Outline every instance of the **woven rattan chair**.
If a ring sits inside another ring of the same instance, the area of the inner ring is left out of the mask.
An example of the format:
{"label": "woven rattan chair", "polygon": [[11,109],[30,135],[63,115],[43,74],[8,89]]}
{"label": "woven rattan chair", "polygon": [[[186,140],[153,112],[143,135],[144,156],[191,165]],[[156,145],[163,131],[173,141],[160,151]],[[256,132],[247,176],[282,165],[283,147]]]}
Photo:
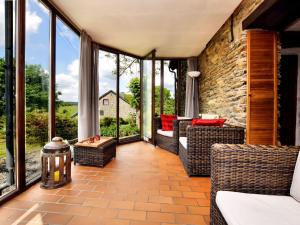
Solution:
{"label": "woven rattan chair", "polygon": [[161,118],[160,117],[156,117],[154,123],[154,128],[155,134],[154,132],[155,141],[155,145],[160,147],[175,154],[178,154],[178,150],[179,138],[178,133],[179,135],[179,121],[191,121],[191,119],[178,120],[174,120],[173,123],[173,136],[171,137],[167,136],[157,133],[157,130],[162,128]]}
{"label": "woven rattan chair", "polygon": [[295,165],[300,147],[285,147],[265,146],[243,145],[235,145],[217,144],[212,146],[212,160],[211,181],[212,185],[211,192],[211,225],[227,225],[227,224],[216,204],[216,193],[219,191],[231,191],[258,194],[283,195],[289,195]]}
{"label": "woven rattan chair", "polygon": [[179,143],[179,155],[184,167],[186,171],[189,176],[209,176],[211,169],[211,163],[210,159],[211,153],[211,146],[216,143],[240,144],[244,143],[244,128],[240,127],[230,126],[217,127],[213,126],[191,126],[191,121],[181,121],[179,125],[179,137],[187,137],[187,146],[183,146],[182,143]]}

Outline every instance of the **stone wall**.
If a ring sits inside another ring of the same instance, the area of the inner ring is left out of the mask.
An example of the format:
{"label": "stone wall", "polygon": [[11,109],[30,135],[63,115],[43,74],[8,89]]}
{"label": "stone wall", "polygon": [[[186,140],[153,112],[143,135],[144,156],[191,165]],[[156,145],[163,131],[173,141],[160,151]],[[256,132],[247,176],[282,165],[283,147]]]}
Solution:
{"label": "stone wall", "polygon": [[[246,127],[246,87],[247,75],[246,52],[246,31],[242,31],[242,21],[259,5],[264,1],[262,0],[244,0],[233,13],[231,18],[228,19],[210,41],[201,53],[199,57],[199,65],[201,73],[199,88],[199,93],[200,113],[210,113],[217,114],[227,119],[227,122],[231,124]],[[233,40],[231,40],[231,21],[233,21]]]}

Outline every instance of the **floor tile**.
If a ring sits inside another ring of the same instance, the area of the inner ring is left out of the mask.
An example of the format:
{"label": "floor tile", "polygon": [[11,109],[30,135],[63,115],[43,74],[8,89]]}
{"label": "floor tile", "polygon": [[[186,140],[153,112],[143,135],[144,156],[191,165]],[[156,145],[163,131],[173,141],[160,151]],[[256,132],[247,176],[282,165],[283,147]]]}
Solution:
{"label": "floor tile", "polygon": [[206,177],[188,177],[183,168],[178,156],[143,142],[118,146],[116,159],[111,162],[103,168],[76,165],[72,165],[72,182],[59,189],[49,190],[41,189],[38,183],[25,192],[0,207],[0,224],[36,225],[57,224],[80,225],[84,224],[93,225],[179,225],[193,224],[209,225],[210,185],[210,179]]}
{"label": "floor tile", "polygon": [[150,203],[140,202],[136,202],[134,208],[136,210],[151,211],[160,211],[161,206],[159,205],[161,204],[155,203]]}
{"label": "floor tile", "polygon": [[147,221],[156,222],[167,222],[171,223],[175,221],[175,215],[173,213],[169,213],[153,212],[147,212]]}
{"label": "floor tile", "polygon": [[121,209],[133,209],[134,205],[134,202],[130,201],[112,201],[110,202],[108,207],[110,208]]}
{"label": "floor tile", "polygon": [[187,207],[183,205],[166,204],[161,204],[161,212],[179,213],[186,213],[187,211]]}
{"label": "floor tile", "polygon": [[176,223],[182,223],[196,225],[206,225],[205,221],[203,217],[204,216],[197,215],[181,214],[177,214],[175,215],[176,219]]}
{"label": "floor tile", "polygon": [[202,207],[188,206],[188,212],[192,214],[206,215],[210,215],[210,207]]}
{"label": "floor tile", "polygon": [[72,217],[71,215],[66,215],[51,213],[49,213],[45,215],[42,219],[43,223],[50,224],[57,224],[62,225],[67,224],[71,221]]}
{"label": "floor tile", "polygon": [[118,218],[124,219],[135,220],[145,220],[146,218],[146,212],[142,211],[132,210],[120,210],[119,215],[118,213]]}
{"label": "floor tile", "polygon": [[174,198],[174,203],[180,205],[189,205],[196,206],[198,205],[198,201],[196,199],[192,198]]}

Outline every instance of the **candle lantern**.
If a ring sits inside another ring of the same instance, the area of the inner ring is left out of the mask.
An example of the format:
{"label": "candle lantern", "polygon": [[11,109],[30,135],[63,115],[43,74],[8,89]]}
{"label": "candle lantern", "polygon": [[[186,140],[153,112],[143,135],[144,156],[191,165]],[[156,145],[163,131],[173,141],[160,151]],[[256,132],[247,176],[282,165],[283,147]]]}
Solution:
{"label": "candle lantern", "polygon": [[41,188],[52,189],[60,187],[70,182],[71,180],[71,153],[69,144],[65,143],[62,138],[58,137],[54,137],[52,141],[45,145],[42,151],[41,157],[42,163],[42,178]]}

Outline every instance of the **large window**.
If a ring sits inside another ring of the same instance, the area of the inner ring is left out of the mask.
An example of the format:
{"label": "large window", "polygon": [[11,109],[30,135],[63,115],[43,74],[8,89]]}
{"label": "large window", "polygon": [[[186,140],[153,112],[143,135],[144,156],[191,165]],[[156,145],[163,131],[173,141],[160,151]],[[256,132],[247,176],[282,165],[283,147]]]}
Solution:
{"label": "large window", "polygon": [[40,152],[43,146],[48,140],[48,109],[49,101],[48,103],[49,94],[48,96],[49,88],[49,56],[49,10],[37,0],[26,0],[26,56],[25,58],[26,66],[25,70],[26,74],[25,85],[26,107],[26,182],[29,183],[41,175]]}
{"label": "large window", "polygon": [[141,122],[140,113],[140,93],[141,95],[140,88],[140,60],[126,55],[114,53],[103,50],[99,50],[99,105],[100,127],[100,132],[101,136],[112,137],[118,137],[120,142],[132,141],[140,138],[140,120]]}
{"label": "large window", "polygon": [[57,17],[56,20],[56,114],[56,135],[68,140],[77,139],[77,133],[78,127],[77,125],[78,99],[79,67],[79,55],[80,41],[78,36],[66,25]]}
{"label": "large window", "polygon": [[160,116],[161,112],[161,102],[160,98],[161,92],[161,80],[163,71],[161,71],[161,65],[162,61],[158,60],[156,61],[155,62],[155,116]]}
{"label": "large window", "polygon": [[119,91],[120,95],[119,100],[119,134],[120,138],[130,137],[133,136],[140,135],[140,63],[138,59],[123,55],[120,55],[120,67],[119,84],[120,82]]}
{"label": "large window", "polygon": [[[16,0],[0,0],[0,197],[2,201],[6,198],[5,194],[15,190],[14,194],[25,190],[26,186],[36,181],[41,175],[40,153],[45,143],[49,141],[49,128],[56,128],[56,134],[68,139],[77,137],[78,72],[79,63],[79,39],[77,29],[70,23],[52,6],[50,2],[37,0],[30,0],[20,1],[16,12]],[[57,81],[53,88],[55,98],[50,103],[50,71]],[[52,51],[52,47],[56,46],[56,62]],[[53,118],[57,114],[56,119],[61,126],[55,126]],[[55,105],[57,107],[55,111],[48,108]],[[20,21],[19,26],[15,26],[15,21]],[[56,24],[52,23],[57,15]],[[22,45],[25,37],[25,46]],[[62,21],[69,25],[68,28]],[[15,46],[19,46],[16,52]],[[56,74],[53,73],[56,68]],[[18,76],[15,75],[18,70]]]}
{"label": "large window", "polygon": [[15,123],[14,125],[15,117],[15,99],[14,95],[15,83],[14,60],[14,53],[15,45],[13,35],[13,31],[15,27],[13,20],[14,15],[15,1],[10,1],[0,0],[0,197],[8,193],[16,188],[15,183],[15,150],[14,140],[15,138]]}
{"label": "large window", "polygon": [[102,136],[113,137],[117,137],[117,91],[116,86],[117,88],[117,55],[115,54],[100,50],[99,53],[99,102],[100,128],[100,132]]}
{"label": "large window", "polygon": [[142,91],[143,100],[142,105],[143,103],[143,138],[148,141],[152,138],[152,60],[143,60],[143,82],[142,80],[143,88],[143,93]]}
{"label": "large window", "polygon": [[[175,104],[175,100],[176,96],[175,91],[175,75],[178,71],[170,71],[169,67],[170,61],[168,60],[158,60],[160,61],[155,61],[155,69],[156,67],[155,76],[155,113],[158,117],[161,113],[166,114],[175,114],[176,105]],[[162,102],[161,100],[162,97]]]}
{"label": "large window", "polygon": [[169,65],[170,61],[165,61],[163,62],[164,70],[164,83],[163,100],[164,98],[163,113],[166,114],[175,114],[175,74],[174,72],[170,72],[169,67]]}

